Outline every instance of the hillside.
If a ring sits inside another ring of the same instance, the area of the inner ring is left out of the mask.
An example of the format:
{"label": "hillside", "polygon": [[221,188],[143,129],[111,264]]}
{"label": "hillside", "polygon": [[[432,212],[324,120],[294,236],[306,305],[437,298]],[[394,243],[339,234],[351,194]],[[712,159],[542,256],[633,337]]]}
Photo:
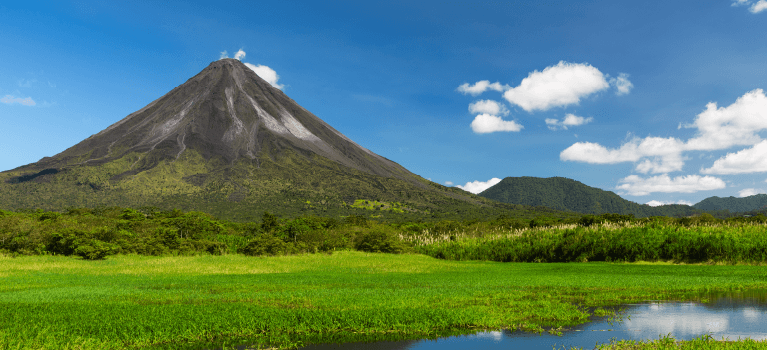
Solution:
{"label": "hillside", "polygon": [[733,213],[736,212],[746,212],[758,210],[765,210],[768,197],[764,194],[757,194],[751,196],[739,198],[733,197],[715,197],[715,196],[707,198],[698,203],[694,204],[693,207],[700,210],[709,211],[727,210]]}
{"label": "hillside", "polygon": [[28,209],[62,210],[69,207],[100,207],[111,206],[134,207],[150,206],[165,209],[200,210],[227,219],[242,221],[258,219],[265,210],[287,217],[309,214],[324,216],[360,214],[378,217],[430,218],[484,218],[502,215],[531,217],[537,215],[532,208],[496,202],[461,190],[436,184],[412,173],[398,164],[357,144],[299,105],[280,90],[271,86],[238,60],[224,59],[212,63],[189,80],[143,108],[60,153],[12,170],[0,172],[0,208],[9,210]]}
{"label": "hillside", "polygon": [[479,196],[507,203],[534,206],[543,206],[558,210],[565,210],[579,213],[592,214],[612,213],[625,214],[632,214],[637,217],[658,216],[665,216],[676,217],[692,215],[701,211],[686,205],[668,205],[653,207],[632,202],[624,199],[612,192],[588,186],[582,183],[571,179],[559,177],[546,178],[528,177],[507,177],[497,184],[480,193]]}

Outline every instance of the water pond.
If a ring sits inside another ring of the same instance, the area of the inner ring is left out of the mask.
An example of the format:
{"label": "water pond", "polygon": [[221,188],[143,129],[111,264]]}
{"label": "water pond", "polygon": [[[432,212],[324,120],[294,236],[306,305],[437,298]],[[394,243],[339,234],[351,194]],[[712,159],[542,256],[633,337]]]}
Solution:
{"label": "water pond", "polygon": [[591,322],[570,328],[560,336],[552,335],[545,332],[541,335],[522,332],[504,330],[479,333],[472,335],[447,337],[434,340],[389,341],[367,343],[316,344],[300,348],[306,350],[349,350],[360,349],[389,350],[466,349],[470,348],[499,349],[525,348],[538,349],[569,348],[573,346],[591,349],[598,343],[607,343],[613,338],[639,340],[658,339],[660,335],[670,335],[679,340],[688,340],[708,333],[716,339],[727,338],[731,340],[750,338],[758,340],[766,339],[766,290],[752,290],[739,293],[723,293],[705,296],[711,301],[707,303],[687,302],[660,302],[652,301],[621,306],[626,310],[622,322],[609,321],[607,317],[594,317]]}

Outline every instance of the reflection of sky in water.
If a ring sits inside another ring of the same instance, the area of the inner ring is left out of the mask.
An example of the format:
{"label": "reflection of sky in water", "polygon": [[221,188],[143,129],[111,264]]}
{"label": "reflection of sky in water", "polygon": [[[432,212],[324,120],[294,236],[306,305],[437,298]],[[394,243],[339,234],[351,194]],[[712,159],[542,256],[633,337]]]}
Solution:
{"label": "reflection of sky in water", "polygon": [[597,343],[609,343],[611,338],[641,340],[655,339],[668,334],[678,339],[688,340],[708,333],[720,341],[723,337],[733,340],[741,338],[766,339],[766,304],[765,291],[759,291],[753,295],[723,295],[710,297],[714,302],[705,304],[688,302],[682,303],[646,303],[625,305],[629,319],[611,324],[602,318],[589,323],[574,327],[569,331],[564,332],[562,337],[546,334],[540,335],[521,332],[499,331],[482,332],[474,335],[450,337],[433,340],[424,340],[368,343],[321,344],[305,347],[306,350],[322,350],[331,349],[348,350],[365,349],[388,350],[462,349],[471,348],[494,349],[543,349],[579,347],[590,349]]}

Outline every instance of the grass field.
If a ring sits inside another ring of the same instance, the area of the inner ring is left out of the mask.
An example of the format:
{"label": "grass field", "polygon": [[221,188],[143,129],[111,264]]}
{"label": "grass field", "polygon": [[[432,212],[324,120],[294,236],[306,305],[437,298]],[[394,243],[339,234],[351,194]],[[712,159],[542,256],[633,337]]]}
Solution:
{"label": "grass field", "polygon": [[0,349],[57,349],[196,348],[249,343],[287,347],[313,342],[421,338],[487,329],[512,328],[536,331],[587,322],[589,308],[652,299],[695,299],[705,291],[766,288],[766,266],[732,265],[724,266],[627,263],[510,263],[438,260],[424,255],[393,255],[347,251],[335,253],[269,257],[247,257],[242,255],[167,257],[116,255],[104,260],[88,261],[70,257],[48,256],[0,257]]}

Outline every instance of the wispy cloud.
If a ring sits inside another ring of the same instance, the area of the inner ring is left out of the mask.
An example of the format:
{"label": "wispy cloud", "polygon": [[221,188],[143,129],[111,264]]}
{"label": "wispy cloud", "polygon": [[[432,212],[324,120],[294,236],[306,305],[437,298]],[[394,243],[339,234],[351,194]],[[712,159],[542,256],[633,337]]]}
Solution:
{"label": "wispy cloud", "polygon": [[480,134],[505,131],[517,132],[524,128],[523,126],[514,121],[505,121],[501,118],[497,116],[488,114],[481,114],[476,116],[470,126],[474,132]]}
{"label": "wispy cloud", "polygon": [[228,54],[226,50],[221,52],[220,51],[220,56],[219,60],[220,59],[228,58]]}
{"label": "wispy cloud", "polygon": [[245,58],[246,54],[241,48],[240,50],[238,50],[234,56],[234,58],[238,60],[243,60],[241,59]]}
{"label": "wispy cloud", "polygon": [[563,118],[562,122],[556,119],[552,119],[548,118],[544,120],[550,130],[557,130],[559,129],[566,130],[570,127],[578,126],[586,124],[594,120],[590,117],[586,118],[569,113]]}
{"label": "wispy cloud", "polygon": [[721,189],[726,187],[725,182],[718,178],[709,176],[689,175],[670,178],[667,174],[646,178],[642,178],[636,175],[630,175],[619,181],[620,185],[616,186],[616,190],[625,191],[628,195],[641,196],[647,195],[653,192],[674,193],[691,193],[699,191]]}
{"label": "wispy cloud", "polygon": [[589,95],[608,88],[609,84],[602,72],[588,64],[571,63],[560,61],[557,65],[546,67],[542,72],[536,71],[529,73],[528,77],[524,78],[519,86],[506,90],[503,96],[508,102],[519,106],[529,112],[538,110],[545,111],[554,107],[563,107],[574,104],[578,104],[581,99]]}
{"label": "wispy cloud", "polygon": [[459,86],[456,90],[464,94],[469,94],[473,96],[476,96],[486,91],[491,90],[502,92],[510,87],[507,85],[502,86],[499,82],[491,83],[487,80],[482,80],[484,81],[479,81],[472,85],[465,83]]}
{"label": "wispy cloud", "polygon": [[4,97],[0,98],[0,102],[7,104],[12,104],[16,103],[27,106],[35,106],[36,102],[30,97],[23,98],[19,97],[16,97],[12,95],[5,95]]}
{"label": "wispy cloud", "polygon": [[508,109],[501,103],[496,101],[490,100],[479,100],[470,104],[468,108],[469,112],[473,114],[483,114],[500,115],[505,116],[510,113]]}
{"label": "wispy cloud", "polygon": [[495,185],[502,180],[498,178],[493,178],[485,182],[479,181],[468,182],[464,185],[457,185],[456,187],[460,188],[464,190],[472,193],[477,194],[484,191],[489,188]]}
{"label": "wispy cloud", "polygon": [[756,1],[750,0],[735,0],[730,6],[749,6],[749,12],[756,14],[760,12],[764,11],[768,8],[768,4],[766,0],[760,0]]}
{"label": "wispy cloud", "polygon": [[625,73],[619,73],[619,76],[616,78],[611,78],[608,83],[616,89],[616,95],[620,95],[618,96],[629,94],[630,90],[635,86],[629,81],[629,74]]}

